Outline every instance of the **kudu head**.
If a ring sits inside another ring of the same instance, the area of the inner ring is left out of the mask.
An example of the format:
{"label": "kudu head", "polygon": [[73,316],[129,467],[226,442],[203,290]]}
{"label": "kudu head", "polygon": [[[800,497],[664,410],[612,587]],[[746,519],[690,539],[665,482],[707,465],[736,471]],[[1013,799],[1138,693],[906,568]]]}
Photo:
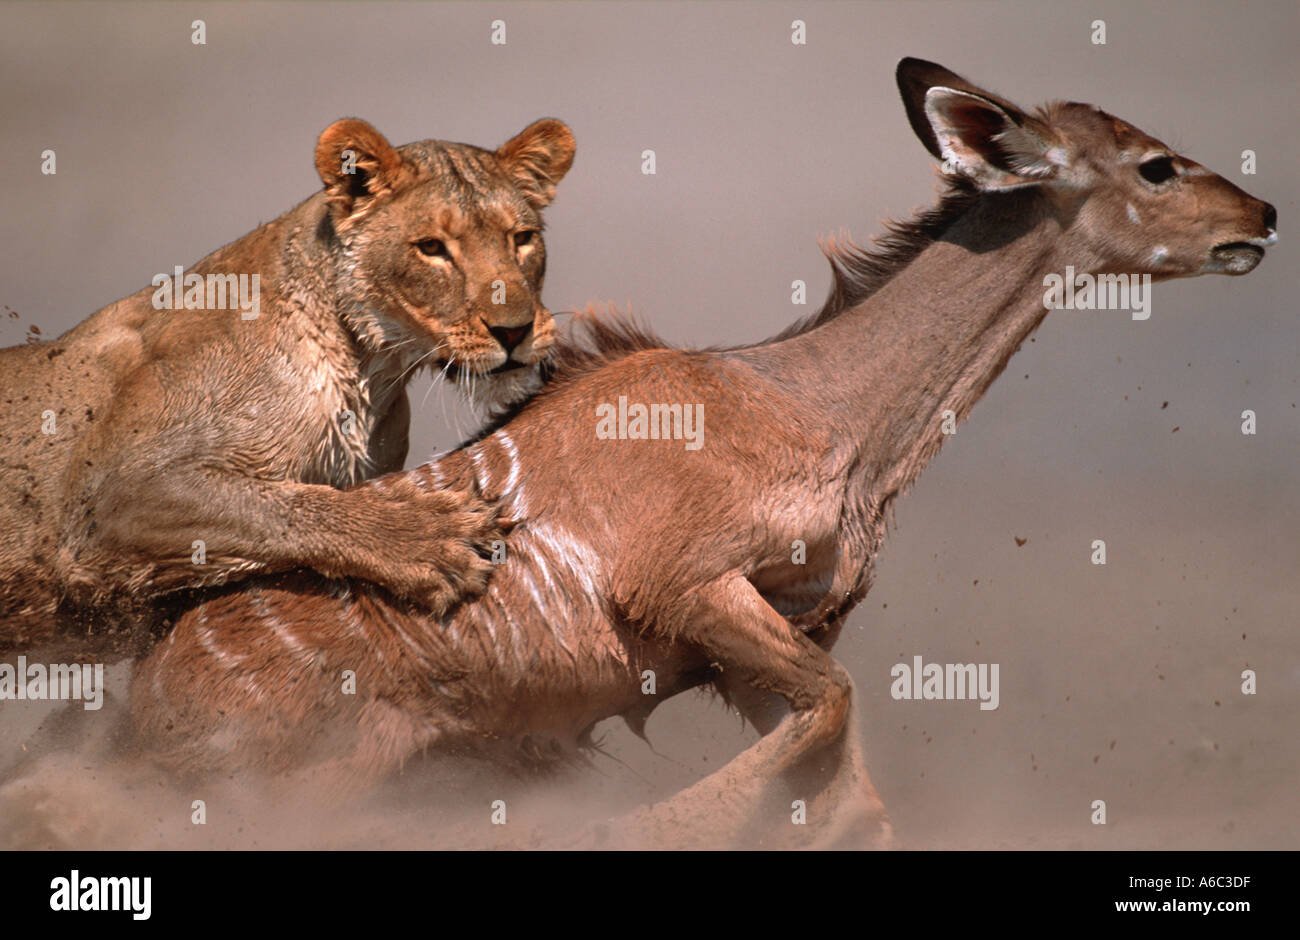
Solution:
{"label": "kudu head", "polygon": [[1276,239],[1276,209],[1125,122],[1085,103],[1052,103],[1030,114],[933,63],[906,57],[897,67],[897,80],[912,128],[933,156],[944,161],[945,172],[965,175],[980,192],[1037,187],[1068,221],[1069,236],[1105,271],[1148,275],[1160,279],[1215,273],[1238,275],[1252,271]]}

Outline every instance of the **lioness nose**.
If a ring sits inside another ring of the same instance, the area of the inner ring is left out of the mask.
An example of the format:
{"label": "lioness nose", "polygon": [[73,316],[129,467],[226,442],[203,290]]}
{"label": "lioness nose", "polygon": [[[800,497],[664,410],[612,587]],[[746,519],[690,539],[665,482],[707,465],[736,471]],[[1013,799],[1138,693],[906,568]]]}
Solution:
{"label": "lioness nose", "polygon": [[531,324],[515,327],[490,327],[489,332],[501,345],[507,354],[511,353],[527,336],[531,330]]}

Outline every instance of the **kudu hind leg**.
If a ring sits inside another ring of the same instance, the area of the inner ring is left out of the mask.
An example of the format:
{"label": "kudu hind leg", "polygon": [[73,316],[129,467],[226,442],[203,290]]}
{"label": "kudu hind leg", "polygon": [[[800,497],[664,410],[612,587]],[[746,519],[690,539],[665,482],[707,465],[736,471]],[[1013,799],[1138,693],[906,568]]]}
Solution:
{"label": "kudu hind leg", "polygon": [[[888,837],[884,810],[867,777],[855,740],[846,740],[851,732],[852,681],[845,670],[812,641],[793,630],[744,578],[732,577],[700,589],[680,640],[696,646],[722,668],[724,679],[749,708],[764,705],[763,691],[776,693],[788,702],[791,710],[766,736],[712,775],[665,801],[631,816],[628,831],[644,838],[709,847],[731,844],[783,826],[791,827],[789,842],[807,842],[813,833],[794,826],[792,800],[784,799],[804,782],[816,789],[803,797],[808,807],[810,828],[821,834],[851,805],[854,819],[875,821],[879,837]],[[845,808],[830,805],[843,800]]]}
{"label": "kudu hind leg", "polygon": [[[808,829],[815,831],[815,836],[801,841],[821,847],[886,847],[892,839],[892,831],[879,797],[871,782],[862,748],[855,692],[855,698],[843,731],[830,745],[814,752],[784,774],[786,781],[784,806],[789,807],[793,799],[805,800]],[[762,735],[770,734],[791,711],[787,702],[779,695],[724,676],[718,682],[728,701]]]}

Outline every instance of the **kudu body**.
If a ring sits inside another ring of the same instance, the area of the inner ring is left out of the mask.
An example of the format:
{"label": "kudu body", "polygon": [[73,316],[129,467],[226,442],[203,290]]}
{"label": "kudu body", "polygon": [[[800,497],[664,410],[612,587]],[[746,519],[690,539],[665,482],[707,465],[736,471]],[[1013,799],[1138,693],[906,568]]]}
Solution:
{"label": "kudu body", "polygon": [[[827,652],[845,615],[867,590],[888,507],[940,448],[945,411],[961,420],[1044,316],[1043,277],[1071,265],[1079,272],[1149,273],[1156,279],[1252,269],[1274,237],[1274,209],[1093,106],[1057,103],[1031,116],[933,64],[904,59],[897,75],[911,122],[928,149],[958,174],[938,207],[895,229],[873,250],[831,247],[836,289],[821,314],[765,344],[723,351],[668,350],[628,328],[593,324],[591,346],[566,345],[552,381],[503,426],[430,464],[363,484],[387,490],[477,484],[521,519],[486,596],[438,619],[359,581],[330,582],[308,574],[231,589],[191,609],[138,671],[131,690],[137,727],[157,757],[181,769],[327,767],[356,782],[374,781],[420,751],[463,751],[544,759],[578,749],[595,722],[621,714],[636,727],[657,701],[712,680],[766,735],[697,785],[624,821],[628,828],[711,845],[741,837],[783,779],[785,802],[771,805],[773,825],[789,819],[790,795],[808,800],[810,830],[884,836],[889,826],[866,772],[851,720],[851,677]],[[604,440],[593,433],[599,405],[629,402],[704,405],[703,447],[692,451],[679,440]],[[340,694],[343,670],[356,672],[356,695]],[[643,693],[646,669],[655,672],[656,695]],[[804,564],[791,560],[796,539],[807,545]],[[775,696],[789,707],[783,718],[768,707]]]}

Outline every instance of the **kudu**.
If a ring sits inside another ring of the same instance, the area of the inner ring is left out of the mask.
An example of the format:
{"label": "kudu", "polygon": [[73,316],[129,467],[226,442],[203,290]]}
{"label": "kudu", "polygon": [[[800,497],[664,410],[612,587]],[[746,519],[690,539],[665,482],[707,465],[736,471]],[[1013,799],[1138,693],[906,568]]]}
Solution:
{"label": "kudu", "polygon": [[[670,349],[628,326],[592,323],[587,345],[567,340],[550,383],[505,423],[431,464],[363,484],[388,492],[477,484],[521,519],[487,595],[438,619],[363,582],[325,580],[309,573],[232,588],[193,607],[139,669],[131,687],[136,727],[158,758],[185,771],[257,767],[277,771],[324,768],[355,783],[374,781],[422,750],[510,755],[545,761],[580,749],[596,721],[622,714],[636,728],[657,701],[711,681],[766,733],[756,744],[695,786],[621,821],[628,833],[667,836],[677,844],[723,844],[753,833],[756,815],[787,822],[791,795],[808,801],[806,835],[887,838],[887,817],[867,775],[851,721],[851,677],[827,652],[845,616],[867,591],[888,507],[941,447],[945,411],[961,420],[1044,317],[1044,277],[1065,270],[1172,277],[1250,272],[1275,240],[1275,210],[1125,122],[1087,104],[1056,103],[1030,114],[931,63],[905,58],[896,74],[911,125],[932,155],[945,161],[949,184],[937,207],[891,229],[873,249],[831,245],[834,291],[818,315],[757,346],[701,351]],[[630,402],[704,406],[703,447],[688,449],[666,422],[656,440],[606,439],[592,430],[622,395]],[[356,694],[341,694],[344,670],[355,671]],[[806,544],[805,564],[791,560],[794,541]],[[657,695],[644,694],[645,671],[654,672]],[[789,708],[783,718],[769,707],[776,696]]]}

